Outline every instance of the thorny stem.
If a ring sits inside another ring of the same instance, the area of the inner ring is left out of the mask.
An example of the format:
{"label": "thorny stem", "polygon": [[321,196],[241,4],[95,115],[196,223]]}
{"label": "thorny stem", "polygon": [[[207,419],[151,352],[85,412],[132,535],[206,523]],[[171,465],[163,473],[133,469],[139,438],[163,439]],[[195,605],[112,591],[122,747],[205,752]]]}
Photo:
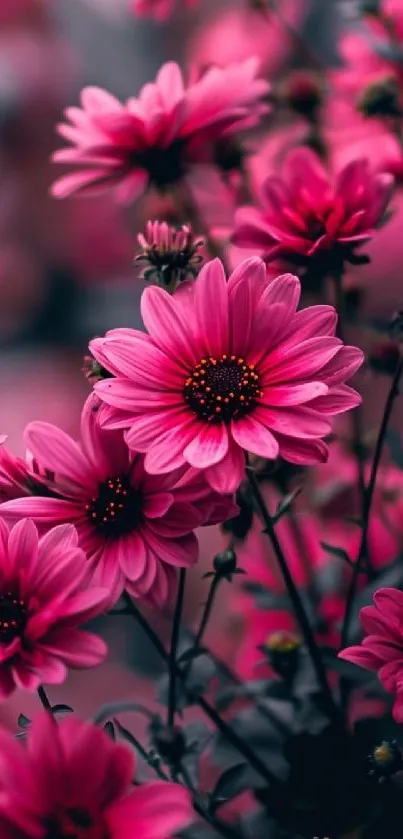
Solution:
{"label": "thorny stem", "polygon": [[326,673],[320,653],[314,635],[294,581],[290,572],[275,530],[272,519],[268,511],[253,468],[247,464],[246,469],[248,478],[256,503],[259,512],[265,527],[265,531],[271,540],[274,550],[294,611],[299,624],[312,661],[329,715],[336,719],[340,716],[327,681]]}
{"label": "thorny stem", "polygon": [[37,690],[38,695],[41,702],[44,708],[48,711],[52,712],[52,706],[49,700],[45,690],[43,686],[39,686]]}
{"label": "thorny stem", "polygon": [[[271,783],[275,780],[275,776],[259,757],[251,748],[237,733],[228,722],[226,722],[208,702],[204,697],[198,696],[193,697],[189,689],[189,693],[206,715],[234,748],[247,760],[250,765],[266,782]],[[160,656],[165,662],[169,662],[169,656],[158,636],[127,593],[124,596],[128,613],[132,615],[141,627]],[[176,663],[175,668],[177,677],[186,687],[186,673]]]}
{"label": "thorny stem", "polygon": [[359,575],[368,550],[368,536],[371,510],[378,471],[380,465],[383,449],[395,399],[399,393],[399,384],[403,369],[403,356],[397,366],[386,401],[383,415],[376,443],[368,486],[365,488],[362,523],[362,533],[358,556],[355,562],[347,598],[341,638],[341,650],[347,645],[349,628]]}
{"label": "thorny stem", "polygon": [[184,178],[172,193],[179,213],[184,223],[190,223],[195,233],[199,233],[204,238],[211,257],[220,259],[228,274],[228,268],[224,249],[221,244],[216,238],[212,236],[208,226],[204,220],[189,186]]}
{"label": "thorny stem", "polygon": [[167,727],[173,728],[176,710],[176,679],[177,673],[176,669],[177,653],[180,629],[184,598],[186,575],[186,569],[180,569],[179,580],[176,603],[173,621],[169,658],[169,685],[168,700]]}

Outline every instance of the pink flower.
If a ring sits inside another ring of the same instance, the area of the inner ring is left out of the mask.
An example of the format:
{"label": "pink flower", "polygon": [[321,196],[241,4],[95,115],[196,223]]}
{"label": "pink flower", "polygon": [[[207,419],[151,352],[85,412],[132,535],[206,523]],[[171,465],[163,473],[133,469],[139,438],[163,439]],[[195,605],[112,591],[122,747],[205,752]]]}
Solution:
{"label": "pink flower", "polygon": [[343,97],[350,96],[351,105],[355,105],[359,94],[365,87],[385,78],[395,78],[401,87],[403,78],[401,58],[401,51],[403,47],[403,9],[401,0],[382,0],[381,7],[381,16],[366,16],[365,25],[359,28],[349,28],[340,41],[339,47],[343,65],[341,69],[333,70],[331,74],[332,88]]}
{"label": "pink flower", "polygon": [[40,540],[35,526],[31,520],[21,520],[9,531],[3,519],[0,519],[0,694],[4,699],[19,687],[33,692],[42,682],[58,684],[66,679],[67,667],[82,668],[95,666],[103,660],[106,654],[106,646],[100,637],[77,628],[109,607],[109,594],[107,590],[93,586],[84,552],[78,547],[77,532],[71,524],[50,529]]}
{"label": "pink flower", "polygon": [[175,2],[175,0],[131,0],[131,8],[134,14],[138,17],[151,18],[158,22],[165,22],[170,16],[177,4],[181,10],[181,6],[192,8],[197,4],[197,0],[179,0],[179,2]]}
{"label": "pink flower", "polygon": [[233,240],[239,246],[256,248],[261,251],[266,262],[281,261],[322,274],[342,267],[345,261],[357,263],[365,258],[356,255],[355,251],[371,239],[377,226],[382,222],[393,182],[392,176],[382,173],[371,173],[367,160],[355,160],[342,169],[332,184],[318,157],[307,148],[299,148],[290,152],[285,158],[283,177],[269,176],[263,184],[261,192],[262,208],[244,207],[237,210]]}
{"label": "pink flower", "polygon": [[4,730],[0,732],[0,832],[3,839],[42,839],[46,837],[104,839],[166,839],[189,824],[192,819],[192,806],[188,791],[179,784],[158,781],[132,786],[135,767],[133,755],[124,745],[114,743],[102,729],[70,715],[58,723],[46,712],[42,712],[34,720],[28,731],[26,745]]}
{"label": "pink flower", "polygon": [[65,522],[72,522],[77,528],[79,544],[86,554],[95,580],[108,589],[113,600],[118,598],[124,587],[135,597],[146,597],[153,603],[162,605],[169,599],[175,584],[177,567],[192,566],[198,559],[198,544],[193,530],[201,525],[217,523],[235,514],[236,508],[230,497],[217,497],[200,473],[183,467],[161,478],[147,474],[144,469],[144,456],[128,449],[122,431],[106,431],[98,424],[96,407],[99,401],[92,393],[83,409],[81,424],[81,444],[77,444],[58,427],[42,422],[33,422],[27,426],[25,437],[29,448],[43,468],[53,473],[53,480],[49,479],[48,486],[53,497],[47,497],[38,490],[34,496],[15,499],[0,506],[1,515],[12,521],[27,515],[43,529]]}
{"label": "pink flower", "polygon": [[145,469],[152,474],[163,474],[186,464],[205,470],[208,481],[217,491],[232,492],[244,477],[245,450],[272,460],[280,454],[285,460],[301,464],[317,463],[327,458],[327,448],[322,439],[331,429],[330,417],[357,405],[361,397],[344,383],[362,363],[363,353],[354,347],[346,347],[334,335],[337,317],[333,307],[319,306],[296,312],[300,294],[300,281],[292,275],[284,275],[271,282],[267,281],[264,263],[257,257],[241,263],[227,282],[221,261],[215,260],[205,264],[194,284],[185,284],[172,296],[161,288],[149,287],[143,292],[141,304],[142,316],[149,335],[130,329],[109,331],[105,337],[92,340],[90,348],[97,361],[116,376],[95,384],[95,390],[107,404],[100,410],[100,421],[108,428],[128,428],[126,438],[129,445],[146,453]]}
{"label": "pink flower", "polygon": [[360,613],[360,620],[366,636],[360,645],[348,647],[339,653],[339,657],[352,662],[363,668],[376,672],[384,688],[389,692],[395,694],[394,717],[397,722],[403,723],[403,593],[393,588],[379,589],[374,595],[374,606],[363,607]]}
{"label": "pink flower", "polygon": [[95,187],[118,186],[117,197],[119,201],[128,202],[142,194],[151,184],[162,191],[180,180],[192,163],[212,161],[214,143],[257,123],[267,108],[261,101],[269,88],[267,82],[256,78],[258,65],[256,60],[250,59],[224,68],[212,67],[197,81],[186,86],[178,65],[172,62],[163,65],[154,83],[145,85],[137,98],[131,98],[124,104],[102,89],[91,87],[84,88],[81,95],[81,108],[67,108],[66,113],[67,122],[59,125],[59,132],[72,146],[55,153],[54,160],[74,165],[75,171],[71,174],[62,176],[52,187],[55,197],[64,197],[73,193],[92,191]]}

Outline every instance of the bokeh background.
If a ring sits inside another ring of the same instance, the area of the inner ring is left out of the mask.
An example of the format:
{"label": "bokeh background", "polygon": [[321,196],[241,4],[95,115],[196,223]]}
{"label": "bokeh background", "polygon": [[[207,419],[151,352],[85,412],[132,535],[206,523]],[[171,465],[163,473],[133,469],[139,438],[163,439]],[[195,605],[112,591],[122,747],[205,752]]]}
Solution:
{"label": "bokeh background", "polygon": [[[183,67],[228,62],[257,53],[262,62],[262,72],[277,86],[296,67],[306,66],[306,56],[286,27],[291,24],[326,75],[326,82],[344,67],[340,44],[354,21],[354,3],[337,0],[281,0],[281,19],[274,14],[263,26],[258,12],[234,1],[202,0],[197,10],[183,10],[180,1],[175,15],[164,25],[134,17],[128,0],[0,0],[0,431],[8,435],[8,447],[17,454],[23,454],[22,431],[29,420],[52,421],[74,435],[88,386],[81,369],[88,339],[115,326],[140,326],[139,305],[142,283],[132,263],[137,237],[150,213],[150,202],[144,199],[133,208],[119,209],[109,192],[98,198],[55,201],[48,192],[56,171],[49,154],[60,145],[54,129],[65,106],[76,102],[80,89],[87,84],[103,86],[121,98],[136,94],[142,84],[153,77],[163,62],[175,58]],[[80,713],[89,714],[105,702],[134,698],[151,702],[151,688],[146,677],[159,667],[144,639],[135,633],[124,618],[104,619],[100,628],[112,646],[109,661],[97,670],[70,675],[66,685],[51,690],[51,700],[71,703]],[[366,310],[373,316],[387,317],[402,304],[403,237],[399,233],[403,218],[397,197],[394,218],[370,246],[372,266],[356,269],[349,282],[366,284]],[[282,149],[300,137],[299,123],[284,116],[277,121],[274,131],[266,124],[264,137],[253,136],[249,163],[251,177],[258,182],[276,166]],[[332,153],[339,164],[363,152],[376,161],[379,145],[375,126],[351,123],[347,131],[330,107],[326,127]],[[187,617],[194,620],[204,596],[201,576],[225,538],[211,529],[201,536],[202,563],[193,574],[188,590]],[[38,698],[18,694],[0,707],[0,722],[15,726],[16,712],[34,714]],[[233,207],[225,201],[211,200],[216,189],[208,182],[203,186],[212,224],[231,228]],[[221,607],[215,615],[210,632],[220,637],[221,650],[236,643],[237,625]],[[373,401],[367,392],[369,409],[376,412],[381,403],[382,380]],[[165,208],[153,197],[153,217]],[[233,248],[229,257],[235,263],[241,255]]]}

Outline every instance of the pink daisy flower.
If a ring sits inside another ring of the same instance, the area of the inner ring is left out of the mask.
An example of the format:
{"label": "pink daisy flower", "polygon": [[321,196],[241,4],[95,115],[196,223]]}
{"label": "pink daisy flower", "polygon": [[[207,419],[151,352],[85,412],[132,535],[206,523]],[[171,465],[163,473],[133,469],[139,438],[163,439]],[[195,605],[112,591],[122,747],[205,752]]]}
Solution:
{"label": "pink daisy flower", "polygon": [[106,404],[100,411],[100,422],[110,428],[127,428],[126,439],[130,446],[146,453],[144,465],[149,473],[162,475],[186,464],[205,471],[209,483],[218,491],[231,492],[239,485],[244,473],[245,451],[271,459],[280,455],[286,460],[300,464],[313,464],[327,459],[327,447],[322,439],[331,429],[331,416],[352,408],[360,402],[360,396],[345,384],[362,363],[363,355],[359,349],[347,347],[334,335],[337,317],[334,307],[317,306],[296,312],[301,290],[298,278],[288,274],[269,282],[263,261],[254,257],[239,265],[227,282],[221,261],[215,259],[205,265],[194,283],[183,286],[172,296],[162,289],[154,287],[145,289],[141,302],[142,317],[149,335],[131,329],[113,330],[90,343],[91,352],[114,376],[95,385],[95,390]]}
{"label": "pink daisy flower", "polygon": [[0,519],[0,694],[4,699],[17,688],[33,691],[42,683],[59,684],[66,679],[67,667],[80,668],[91,667],[101,663],[107,652],[106,644],[97,636],[78,627],[108,609],[110,600],[108,590],[92,586],[85,555],[78,545],[77,532],[71,524],[50,529],[40,540],[34,522],[22,519],[9,531],[3,519]]}
{"label": "pink daisy flower", "polygon": [[178,182],[193,163],[212,161],[214,143],[257,123],[268,107],[261,103],[269,88],[268,83],[256,78],[258,63],[254,58],[224,68],[212,67],[197,81],[186,87],[179,66],[174,63],[167,63],[160,69],[155,82],[145,85],[137,98],[130,98],[124,105],[108,92],[94,87],[86,87],[81,94],[81,107],[67,108],[65,113],[67,121],[58,126],[58,132],[72,145],[55,153],[54,160],[74,165],[74,172],[63,176],[53,184],[52,192],[55,197],[64,197],[73,193],[91,191],[96,187],[117,186],[118,201],[127,202],[139,197],[151,184],[161,191]]}
{"label": "pink daisy flower", "polygon": [[25,437],[28,447],[42,467],[53,473],[53,479],[48,481],[53,497],[42,496],[39,490],[35,495],[11,500],[0,506],[1,514],[9,521],[14,521],[26,515],[33,519],[41,529],[71,521],[77,529],[79,544],[86,554],[95,580],[107,588],[115,601],[125,588],[135,597],[143,597],[160,606],[170,599],[176,580],[176,568],[194,565],[198,558],[198,543],[193,529],[203,525],[217,523],[235,514],[237,509],[230,496],[217,496],[200,473],[188,468],[175,469],[168,475],[155,477],[144,470],[144,456],[128,448],[122,431],[107,431],[101,428],[97,420],[98,398],[92,393],[83,409],[81,424],[81,443],[77,444],[58,427],[42,422],[33,422],[27,426]]}
{"label": "pink daisy flower", "polygon": [[287,154],[282,177],[269,176],[263,184],[261,191],[262,208],[242,207],[236,213],[233,241],[237,246],[254,248],[260,250],[266,263],[280,261],[302,268],[309,268],[323,274],[342,267],[345,261],[356,263],[367,259],[354,252],[373,237],[375,229],[382,223],[394,179],[386,173],[372,173],[366,160],[355,160],[344,167],[332,183],[317,156],[307,148],[299,148]]}
{"label": "pink daisy flower", "polygon": [[46,837],[72,839],[166,839],[189,824],[192,819],[192,805],[188,791],[179,784],[161,781],[151,782],[136,786],[132,785],[135,767],[133,755],[124,744],[115,744],[102,729],[68,714],[59,724],[47,712],[42,712],[34,720],[28,731],[26,744],[17,740],[6,730],[0,731],[0,830],[2,839],[42,839]]}
{"label": "pink daisy flower", "polygon": [[384,688],[389,692],[396,695],[393,712],[395,720],[401,724],[403,720],[403,592],[392,588],[383,588],[375,592],[373,599],[375,605],[362,608],[360,614],[360,620],[366,636],[360,645],[351,646],[341,651],[338,656],[364,668],[378,673],[378,677]]}

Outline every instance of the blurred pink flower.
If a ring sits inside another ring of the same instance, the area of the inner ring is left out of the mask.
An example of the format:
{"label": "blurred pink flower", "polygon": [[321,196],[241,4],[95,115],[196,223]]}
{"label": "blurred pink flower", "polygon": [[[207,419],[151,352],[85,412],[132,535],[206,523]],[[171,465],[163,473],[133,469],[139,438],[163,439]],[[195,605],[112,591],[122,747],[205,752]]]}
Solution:
{"label": "blurred pink flower", "polygon": [[225,66],[254,56],[258,57],[263,75],[272,79],[295,46],[293,36],[286,25],[298,28],[304,16],[307,4],[302,0],[281,0],[281,17],[267,6],[263,14],[261,10],[251,8],[251,4],[241,3],[232,3],[226,8],[216,5],[204,10],[202,25],[196,26],[186,43],[188,64],[204,67],[216,64],[218,55],[221,66]]}
{"label": "blurred pink flower", "polygon": [[[329,447],[329,458],[312,477],[314,481],[314,490],[312,500],[325,525],[338,528],[337,543],[346,549],[353,562],[358,554],[361,532],[357,525],[348,521],[350,517],[360,518],[362,501],[359,493],[357,462],[352,452],[340,444],[333,442]],[[382,569],[397,557],[403,543],[403,472],[395,467],[383,463],[379,470],[373,500],[368,535],[370,559],[375,569]],[[370,460],[365,464],[364,473],[365,480],[368,484],[370,474]]]}
{"label": "blurred pink flower", "polygon": [[155,82],[145,85],[137,98],[131,98],[124,104],[102,89],[91,87],[84,88],[81,95],[81,108],[66,108],[66,122],[58,126],[59,133],[72,145],[55,153],[54,160],[74,165],[76,171],[60,178],[53,184],[52,191],[56,197],[64,197],[76,192],[87,192],[99,187],[117,186],[117,199],[124,203],[137,198],[151,185],[163,190],[179,181],[185,175],[189,165],[213,160],[213,144],[257,123],[269,107],[261,102],[269,88],[268,83],[257,78],[258,62],[253,59],[224,68],[212,67],[199,80],[185,86],[179,66],[172,62],[162,65]]}
{"label": "blurred pink flower", "polygon": [[0,824],[2,839],[36,839],[43,836],[62,837],[85,837],[96,839],[133,839],[138,836],[148,839],[166,839],[189,824],[192,819],[192,806],[188,791],[179,784],[157,781],[133,787],[134,756],[125,745],[115,743],[101,728],[69,715],[58,723],[45,711],[37,716],[28,730],[26,746],[4,730],[0,732],[0,780],[2,792],[0,804]]}
{"label": "blurred pink flower", "polygon": [[331,79],[333,90],[341,96],[349,98],[351,105],[355,105],[359,93],[366,87],[383,78],[395,77],[401,87],[403,80],[402,62],[403,46],[403,8],[401,0],[382,0],[380,5],[381,15],[366,15],[364,24],[359,28],[350,28],[340,40],[339,49],[343,65],[340,69],[331,71]]}
{"label": "blurred pink flower", "polygon": [[97,421],[97,399],[92,393],[83,409],[81,425],[81,445],[77,444],[60,429],[47,423],[33,422],[27,426],[25,437],[30,450],[41,466],[54,476],[48,480],[46,488],[37,487],[31,496],[17,498],[0,506],[0,512],[9,522],[28,515],[43,529],[64,522],[73,522],[77,529],[79,545],[86,553],[94,580],[107,588],[113,601],[119,597],[124,587],[135,597],[145,597],[155,604],[162,605],[170,598],[176,579],[176,568],[193,565],[198,559],[198,544],[193,530],[203,525],[216,523],[234,515],[237,509],[230,498],[215,495],[199,471],[183,468],[158,479],[144,471],[144,457],[128,449],[121,431],[104,431]]}
{"label": "blurred pink flower", "polygon": [[273,460],[280,454],[286,460],[301,464],[317,463],[327,458],[327,448],[322,439],[331,429],[330,417],[356,406],[361,399],[345,382],[362,364],[363,354],[358,348],[344,346],[334,335],[337,317],[333,307],[312,307],[297,313],[300,291],[299,279],[287,274],[269,283],[263,261],[255,258],[243,262],[227,280],[220,260],[213,260],[204,266],[194,283],[183,286],[172,296],[159,287],[145,288],[141,303],[142,316],[150,335],[133,330],[114,330],[91,342],[90,348],[97,361],[117,377],[96,383],[95,390],[106,404],[100,411],[101,422],[107,427],[127,428],[127,443],[146,453],[145,469],[153,474],[164,474],[187,463],[206,472],[207,479],[217,491],[232,492],[244,477],[245,450]]}
{"label": "blurred pink flower", "polygon": [[395,720],[399,723],[403,722],[403,624],[402,620],[403,608],[403,593],[393,588],[383,588],[375,592],[373,599],[375,605],[362,608],[360,614],[360,620],[366,636],[360,645],[348,647],[339,653],[339,657],[351,662],[366,669],[376,672],[384,688],[389,692],[395,694],[395,700],[393,712]]}
{"label": "blurred pink flower", "polygon": [[65,525],[51,529],[45,536],[38,540],[38,532],[32,521],[22,519],[9,531],[4,520],[0,519],[0,549],[1,555],[0,590],[0,695],[7,698],[17,687],[31,691],[36,690],[41,683],[59,684],[66,679],[67,667],[82,668],[95,666],[104,660],[107,649],[101,638],[77,627],[109,608],[109,591],[90,585],[90,577],[85,555],[78,545],[77,533],[73,526]]}
{"label": "blurred pink flower", "polygon": [[146,17],[153,18],[155,21],[160,22],[166,21],[170,16],[177,5],[182,12],[182,7],[189,7],[191,8],[197,5],[198,0],[131,0],[130,7],[133,13],[138,17]]}
{"label": "blurred pink flower", "polygon": [[290,152],[285,159],[283,177],[269,176],[263,184],[261,192],[262,210],[251,207],[240,208],[236,213],[233,240],[238,246],[253,247],[261,251],[266,262],[285,262],[298,268],[307,268],[323,275],[329,271],[337,271],[346,261],[355,263],[362,260],[354,251],[371,239],[377,226],[382,222],[393,184],[392,176],[382,173],[371,174],[367,160],[355,160],[340,171],[332,184],[318,157],[306,147],[301,147]]}

